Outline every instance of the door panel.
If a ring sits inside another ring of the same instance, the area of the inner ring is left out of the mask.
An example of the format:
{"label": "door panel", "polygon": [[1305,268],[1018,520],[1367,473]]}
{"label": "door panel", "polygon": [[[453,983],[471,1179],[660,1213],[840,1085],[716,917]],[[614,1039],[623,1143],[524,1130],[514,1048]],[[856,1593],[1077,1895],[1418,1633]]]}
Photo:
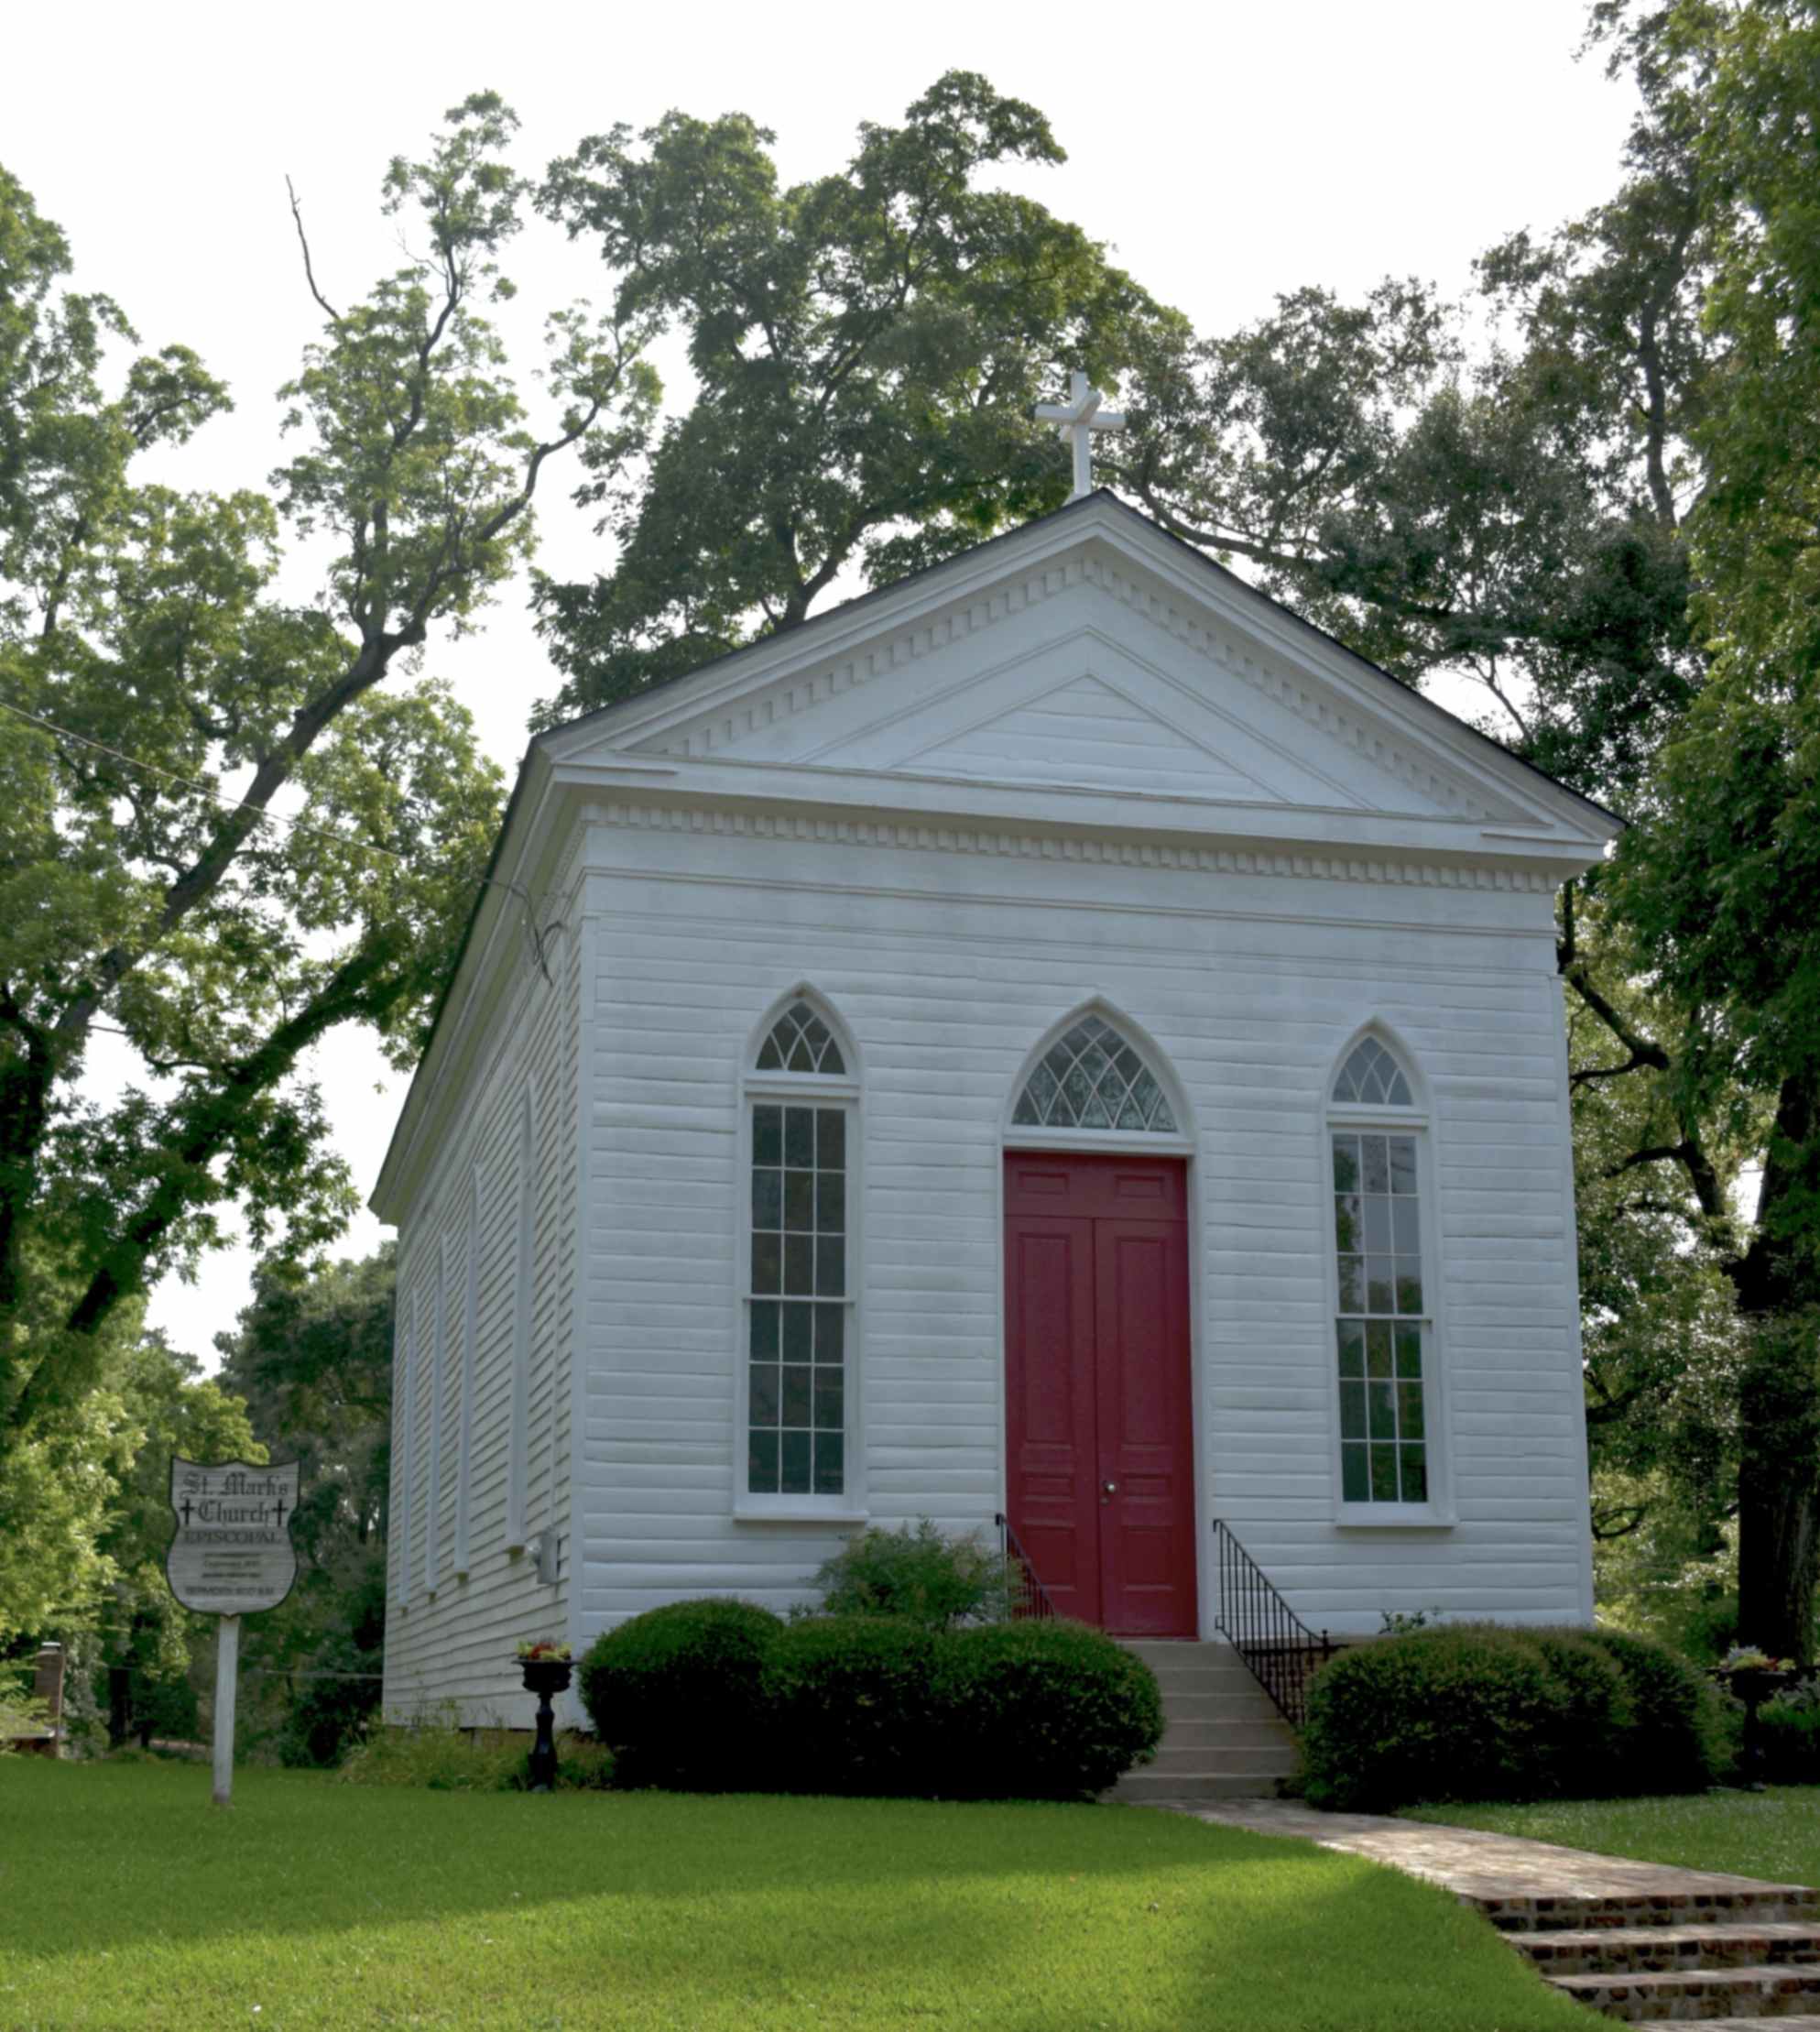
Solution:
{"label": "door panel", "polygon": [[1015,1153],[1007,1154],[1008,1506],[1015,1529],[1059,1611],[1127,1635],[1195,1635],[1195,1531],[1189,1343],[1185,1166],[1181,1160]]}

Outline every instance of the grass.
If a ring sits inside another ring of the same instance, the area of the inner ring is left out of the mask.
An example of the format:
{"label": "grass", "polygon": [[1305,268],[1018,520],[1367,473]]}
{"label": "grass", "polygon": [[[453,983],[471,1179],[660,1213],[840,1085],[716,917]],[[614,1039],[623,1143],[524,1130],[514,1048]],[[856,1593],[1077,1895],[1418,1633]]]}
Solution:
{"label": "grass", "polygon": [[348,1787],[303,1775],[243,1771],[231,1813],[211,1809],[203,1768],[53,1764],[0,1758],[0,2027],[456,2027],[685,2028],[692,2032],[977,2027],[998,2032],[1548,2032],[1584,2025],[1577,2007],[1551,1994],[1481,1920],[1438,1890],[1349,1857],[1137,1808],[594,1794],[492,1795]]}
{"label": "grass", "polygon": [[1689,1796],[1509,1806],[1435,1806],[1410,1808],[1408,1817],[1429,1821],[1488,1829],[1599,1852],[1820,1886],[1820,1786],[1774,1787],[1760,1794],[1719,1790]]}

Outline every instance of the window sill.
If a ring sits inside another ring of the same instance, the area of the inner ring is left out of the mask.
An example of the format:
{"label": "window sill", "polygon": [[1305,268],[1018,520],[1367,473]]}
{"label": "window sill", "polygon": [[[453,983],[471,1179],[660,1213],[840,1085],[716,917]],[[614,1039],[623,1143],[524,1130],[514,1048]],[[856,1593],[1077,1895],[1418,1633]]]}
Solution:
{"label": "window sill", "polygon": [[1337,1526],[1347,1529],[1441,1530],[1453,1528],[1456,1521],[1451,1510],[1436,1505],[1377,1504],[1337,1502],[1333,1519]]}
{"label": "window sill", "polygon": [[869,1521],[869,1511],[856,1507],[850,1498],[835,1498],[744,1496],[736,1498],[732,1514],[736,1524],[767,1523],[835,1524],[864,1524]]}

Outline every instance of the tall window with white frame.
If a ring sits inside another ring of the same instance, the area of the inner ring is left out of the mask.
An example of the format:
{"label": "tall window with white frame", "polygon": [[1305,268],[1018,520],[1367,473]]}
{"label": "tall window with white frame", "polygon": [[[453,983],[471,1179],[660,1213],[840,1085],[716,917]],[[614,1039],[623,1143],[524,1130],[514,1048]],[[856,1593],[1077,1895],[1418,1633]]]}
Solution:
{"label": "tall window with white frame", "polygon": [[1329,1124],[1338,1295],[1336,1322],[1342,1502],[1350,1505],[1430,1505],[1433,1492],[1432,1268],[1425,1275],[1422,1220],[1425,1128],[1406,1071],[1381,1041],[1368,1033],[1347,1054],[1332,1088]]}
{"label": "tall window with white frame", "polygon": [[792,1001],[763,1038],[747,1081],[750,1127],[750,1183],[747,1320],[745,1492],[747,1498],[812,1501],[849,1496],[853,1479],[848,1452],[853,1309],[851,1288],[855,1083],[849,1055],[823,1016],[805,999]]}

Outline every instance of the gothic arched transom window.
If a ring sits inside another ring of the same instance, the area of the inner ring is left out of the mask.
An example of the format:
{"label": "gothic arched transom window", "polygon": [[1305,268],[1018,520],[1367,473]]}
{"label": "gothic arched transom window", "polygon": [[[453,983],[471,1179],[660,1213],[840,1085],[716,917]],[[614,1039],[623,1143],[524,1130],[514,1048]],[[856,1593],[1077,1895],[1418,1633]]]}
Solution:
{"label": "gothic arched transom window", "polygon": [[1428,1505],[1432,1501],[1433,1272],[1423,1260],[1424,1128],[1405,1068],[1381,1042],[1368,1034],[1348,1054],[1332,1087],[1330,1122],[1337,1301],[1335,1326],[1339,1401],[1341,1502],[1349,1505]]}
{"label": "gothic arched transom window", "polygon": [[757,1072],[779,1071],[841,1076],[846,1071],[837,1042],[827,1025],[807,1002],[798,1000],[783,1012],[764,1041],[756,1061]]}
{"label": "gothic arched transom window", "polygon": [[1136,1048],[1106,1019],[1089,1013],[1072,1024],[1041,1056],[1030,1074],[1013,1110],[1015,1126],[1175,1134],[1178,1126],[1161,1085]]}

